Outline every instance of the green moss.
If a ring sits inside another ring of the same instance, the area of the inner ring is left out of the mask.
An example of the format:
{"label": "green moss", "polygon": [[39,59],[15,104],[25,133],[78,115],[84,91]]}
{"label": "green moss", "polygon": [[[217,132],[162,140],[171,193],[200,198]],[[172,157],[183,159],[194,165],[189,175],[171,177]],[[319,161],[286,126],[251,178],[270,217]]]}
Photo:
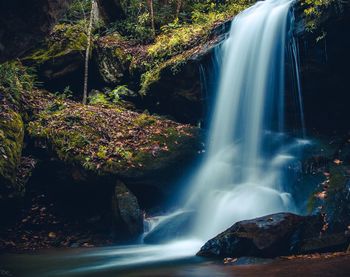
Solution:
{"label": "green moss", "polygon": [[46,142],[48,149],[53,149],[61,160],[71,163],[80,165],[99,174],[111,173],[115,174],[122,173],[139,168],[152,167],[154,163],[159,165],[171,155],[178,155],[178,151],[169,152],[169,150],[179,146],[182,138],[191,138],[192,136],[186,129],[171,121],[145,114],[141,114],[121,108],[106,106],[83,105],[65,100],[59,100],[64,102],[63,108],[52,108],[52,105],[38,114],[35,120],[29,123],[27,129],[30,136],[34,139]]}
{"label": "green moss", "polygon": [[75,25],[62,23],[55,26],[52,34],[46,41],[42,49],[37,50],[23,60],[30,60],[35,62],[39,64],[51,59],[66,55],[72,52],[77,51],[85,51],[87,44],[87,39],[86,28],[87,24],[86,20],[79,20]]}
{"label": "green moss", "polygon": [[170,68],[174,75],[177,73],[181,65],[185,64],[189,57],[194,54],[194,50],[199,48],[208,41],[212,29],[218,24],[230,18],[246,8],[250,5],[248,1],[230,2],[220,8],[214,8],[209,11],[203,12],[197,9],[192,15],[192,19],[191,23],[176,24],[172,23],[162,27],[163,32],[157,36],[155,42],[147,48],[147,61],[142,60],[141,62],[133,61],[130,66],[145,68],[144,72],[141,77],[140,93],[144,95],[149,91],[150,87],[160,79],[162,69]]}
{"label": "green moss", "polygon": [[132,58],[132,57],[123,51],[125,50],[121,47],[116,47],[118,48],[115,48],[113,53],[115,58],[116,58],[123,64],[125,64],[129,62]]}
{"label": "green moss", "polygon": [[23,122],[19,114],[11,110],[1,112],[0,122],[0,183],[4,183],[1,180],[2,180],[11,185],[14,186],[16,185],[16,176],[17,168],[19,164],[23,145],[24,129]]}
{"label": "green moss", "polygon": [[141,76],[140,93],[142,95],[146,95],[149,91],[151,86],[159,81],[162,71],[168,69],[175,75],[180,71],[181,66],[183,66],[187,61],[190,56],[195,52],[196,48],[194,48],[189,50],[175,56],[166,61],[159,64],[154,65],[153,68],[147,71]]}
{"label": "green moss", "polygon": [[141,114],[134,120],[133,121],[134,124],[139,127],[143,127],[154,124],[156,121],[154,117],[144,113],[142,114]]}

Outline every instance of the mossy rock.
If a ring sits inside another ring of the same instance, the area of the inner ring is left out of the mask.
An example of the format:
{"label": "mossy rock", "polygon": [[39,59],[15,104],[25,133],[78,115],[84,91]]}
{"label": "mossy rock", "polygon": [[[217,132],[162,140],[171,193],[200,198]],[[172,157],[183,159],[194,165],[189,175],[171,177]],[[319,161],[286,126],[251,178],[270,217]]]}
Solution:
{"label": "mossy rock", "polygon": [[9,109],[4,111],[0,112],[1,115],[0,120],[0,198],[4,198],[17,196],[23,194],[22,188],[18,186],[16,179],[17,174],[17,170],[21,159],[21,155],[23,146],[24,130],[23,122],[21,116],[16,112]]}
{"label": "mossy rock", "polygon": [[82,20],[74,24],[68,24],[62,23],[55,26],[53,31],[49,38],[46,40],[42,48],[36,50],[31,54],[23,60],[28,60],[38,64],[41,64],[49,60],[60,57],[72,52],[81,51],[85,51],[87,44],[87,38],[86,31],[87,21]]}
{"label": "mossy rock", "polygon": [[35,68],[39,81],[43,83],[44,87],[58,91],[63,90],[66,86],[74,87],[76,82],[82,82],[83,70],[84,68],[85,52],[88,40],[86,32],[87,24],[86,20],[82,20],[71,24],[66,23],[56,24],[52,33],[42,44],[26,57],[22,60],[25,64]]}
{"label": "mossy rock", "polygon": [[94,56],[97,62],[99,72],[103,80],[108,84],[115,85],[119,85],[124,82],[128,81],[129,75],[129,69],[131,57],[127,52],[127,46],[123,42],[121,38],[115,34],[108,36],[104,37],[98,41],[97,46],[94,53]]}
{"label": "mossy rock", "polygon": [[59,159],[67,163],[79,166],[90,172],[100,175],[117,175],[127,178],[136,176],[137,178],[170,166],[177,162],[183,163],[187,159],[196,155],[200,147],[197,129],[188,125],[179,124],[163,118],[131,111],[119,106],[107,105],[82,105],[78,103],[56,99],[53,103],[37,115],[37,119],[29,123],[28,132],[33,140],[39,140],[52,149]]}

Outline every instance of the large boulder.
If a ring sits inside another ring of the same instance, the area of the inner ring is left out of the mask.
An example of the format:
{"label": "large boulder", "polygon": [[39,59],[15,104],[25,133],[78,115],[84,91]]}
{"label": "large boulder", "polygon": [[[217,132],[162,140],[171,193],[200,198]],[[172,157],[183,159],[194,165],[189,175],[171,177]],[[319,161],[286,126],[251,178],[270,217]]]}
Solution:
{"label": "large boulder", "polygon": [[72,0],[41,0],[37,1],[31,0],[27,1],[16,0],[12,1],[0,1],[0,24],[1,28],[0,33],[0,62],[22,56],[25,52],[33,47],[33,45],[45,37],[51,30],[54,24],[61,15],[65,12]]}
{"label": "large boulder", "polygon": [[320,233],[324,223],[322,217],[318,216],[300,216],[289,213],[279,213],[255,219],[238,222],[222,233],[207,242],[196,255],[207,257],[235,257],[248,256],[271,257],[296,253],[307,253],[319,251],[324,251],[341,250],[345,249],[349,243],[349,239],[348,234],[344,232],[330,235],[321,235]]}
{"label": "large boulder", "polygon": [[136,237],[143,233],[143,214],[139,206],[137,198],[132,193],[123,183],[119,181],[115,187],[114,194],[112,198],[112,209],[114,217],[116,232],[122,236],[132,237]]}
{"label": "large boulder", "polygon": [[[160,190],[166,190],[177,177],[182,174],[187,165],[196,158],[201,148],[199,129],[186,125],[180,124],[170,120],[145,113],[139,113],[128,110],[119,105],[84,105],[72,101],[59,99],[37,90],[30,102],[31,107],[37,108],[35,119],[29,123],[27,129],[33,146],[37,148],[35,152],[41,152],[37,149],[42,149],[66,164],[79,168],[82,173],[78,176],[102,176],[122,179],[137,194],[145,195],[151,191],[149,186]],[[84,179],[93,179],[88,177]]]}

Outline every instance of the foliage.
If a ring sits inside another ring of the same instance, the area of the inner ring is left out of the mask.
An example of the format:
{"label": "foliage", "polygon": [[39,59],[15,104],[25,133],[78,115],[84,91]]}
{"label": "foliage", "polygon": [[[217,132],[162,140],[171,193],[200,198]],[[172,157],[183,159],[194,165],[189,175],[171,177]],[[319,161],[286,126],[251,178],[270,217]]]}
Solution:
{"label": "foliage", "polygon": [[[22,120],[20,115],[16,112],[10,109],[0,111],[0,184],[9,183],[12,187],[16,185],[16,169],[19,164],[22,150],[23,143],[24,129]],[[3,190],[3,186],[0,186],[0,199],[1,197],[1,190]]]}
{"label": "foliage", "polygon": [[341,13],[344,11],[345,7],[348,3],[347,1],[337,0],[303,0],[301,3],[305,15],[306,21],[306,29],[311,32],[316,30],[320,25],[323,19],[324,21],[326,13],[327,12],[329,12],[331,8],[335,8],[334,9],[336,13]]}
{"label": "foliage", "polygon": [[126,85],[122,85],[112,89],[114,90],[107,89],[103,92],[98,92],[94,94],[89,97],[89,103],[94,105],[99,104],[105,104],[103,105],[112,104],[121,104],[122,102],[122,97],[127,95],[129,94],[129,90]]}
{"label": "foliage", "polygon": [[166,25],[162,26],[160,33],[153,44],[149,46],[147,52],[149,60],[148,70],[143,74],[141,81],[141,92],[146,93],[150,84],[154,83],[159,77],[160,71],[164,68],[170,65],[172,66],[172,71],[176,73],[176,67],[185,61],[189,54],[185,51],[191,49],[206,42],[210,36],[210,32],[215,25],[228,19],[248,7],[248,2],[244,0],[238,1],[217,5],[210,1],[204,1],[204,3],[196,3],[193,7],[191,14],[191,21],[189,22],[180,23],[178,19]]}
{"label": "foliage", "polygon": [[33,68],[24,67],[19,61],[11,61],[0,64],[0,89],[3,94],[4,92],[6,97],[12,104],[16,104],[19,100],[21,93],[32,90],[36,82],[36,78],[35,77]]}
{"label": "foliage", "polygon": [[[234,5],[238,6],[247,5],[248,1],[246,0],[225,1],[205,0],[189,0],[185,1],[171,0],[166,1],[152,0],[153,4],[155,28],[155,34],[157,35],[162,33],[166,30],[168,31],[189,23],[204,23],[208,22],[208,16],[212,18],[215,14],[222,13],[231,9]],[[140,1],[133,0],[129,1],[121,1],[124,10],[126,15],[126,19],[117,22],[111,25],[109,33],[117,31],[127,38],[132,39],[139,43],[151,43],[154,39],[154,34],[151,25],[152,18],[151,17],[150,8],[147,4],[147,1]]]}
{"label": "foliage", "polygon": [[118,31],[124,36],[129,39],[131,39],[139,43],[147,43],[153,40],[153,32],[149,24],[149,13],[146,12],[136,16],[136,18],[130,17],[122,21],[116,22],[112,24],[106,34],[112,33]]}
{"label": "foliage", "polygon": [[91,6],[91,0],[74,0],[69,6],[67,11],[63,17],[60,21],[60,22],[64,23],[68,23],[77,22],[81,20],[85,20],[89,17]]}
{"label": "foliage", "polygon": [[109,102],[109,100],[108,100],[106,95],[104,93],[98,92],[94,94],[89,96],[89,103],[93,105],[104,104],[108,104]]}
{"label": "foliage", "polygon": [[111,102],[115,103],[119,103],[121,99],[122,96],[128,95],[129,91],[126,85],[121,85],[112,90],[107,92],[108,97],[109,97]]}
{"label": "foliage", "polygon": [[68,99],[72,98],[73,94],[74,94],[72,90],[71,91],[70,86],[68,86],[64,88],[63,92],[57,92],[56,91],[55,96],[61,99]]}

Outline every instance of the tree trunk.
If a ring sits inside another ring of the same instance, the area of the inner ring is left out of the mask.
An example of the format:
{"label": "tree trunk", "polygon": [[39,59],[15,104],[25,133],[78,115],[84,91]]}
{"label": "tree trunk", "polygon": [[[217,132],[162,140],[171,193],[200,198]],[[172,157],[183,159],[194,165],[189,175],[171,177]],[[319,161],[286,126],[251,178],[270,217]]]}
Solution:
{"label": "tree trunk", "polygon": [[88,87],[88,76],[89,64],[89,60],[91,44],[91,38],[93,23],[95,6],[95,2],[96,1],[92,0],[91,7],[90,15],[89,24],[87,32],[87,46],[85,56],[84,76],[84,80],[83,99],[83,103],[84,105],[87,104],[88,92],[87,93]]}
{"label": "tree trunk", "polygon": [[154,13],[153,4],[153,0],[147,0],[147,3],[150,11],[151,19],[151,25],[153,32],[154,37],[155,35],[155,26]]}
{"label": "tree trunk", "polygon": [[176,18],[180,17],[179,16],[179,15],[181,8],[182,4],[182,0],[177,0],[176,13]]}

